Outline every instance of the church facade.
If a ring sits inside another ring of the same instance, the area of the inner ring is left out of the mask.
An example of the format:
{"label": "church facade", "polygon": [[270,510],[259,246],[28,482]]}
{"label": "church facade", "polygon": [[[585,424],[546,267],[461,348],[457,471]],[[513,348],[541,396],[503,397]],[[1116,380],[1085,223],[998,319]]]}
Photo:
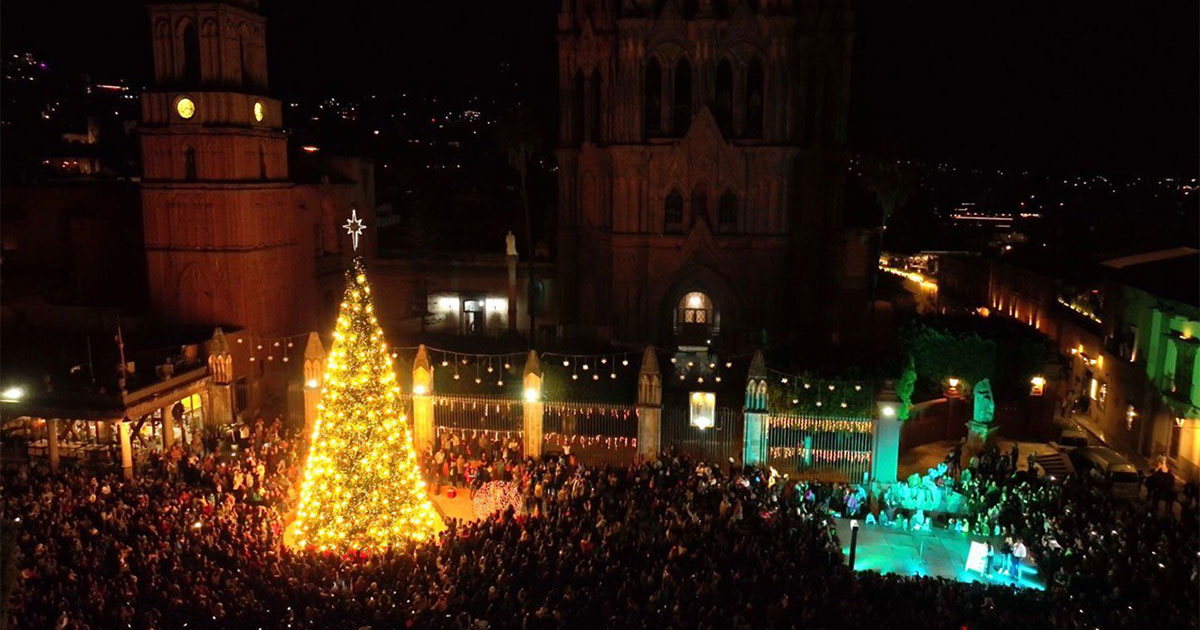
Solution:
{"label": "church facade", "polygon": [[845,0],[755,1],[564,0],[558,19],[560,108],[558,160],[558,254],[564,333],[571,336],[727,349],[836,334],[838,314],[847,307],[846,286],[860,282],[845,243],[856,240],[842,230],[841,213],[847,158],[845,147],[853,22]]}

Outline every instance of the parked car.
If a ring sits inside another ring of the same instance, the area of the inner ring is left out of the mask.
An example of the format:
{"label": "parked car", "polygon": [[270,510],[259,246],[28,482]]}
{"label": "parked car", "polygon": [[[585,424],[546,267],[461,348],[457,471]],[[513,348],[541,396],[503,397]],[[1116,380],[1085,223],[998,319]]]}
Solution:
{"label": "parked car", "polygon": [[1110,448],[1098,446],[1087,446],[1074,449],[1069,455],[1071,462],[1079,474],[1089,474],[1093,469],[1109,482],[1112,496],[1119,499],[1137,499],[1140,495],[1140,478],[1137,468],[1126,458]]}
{"label": "parked car", "polygon": [[1089,441],[1086,433],[1080,429],[1074,428],[1069,429],[1063,429],[1058,437],[1052,444],[1058,451],[1066,453],[1075,449],[1089,446]]}

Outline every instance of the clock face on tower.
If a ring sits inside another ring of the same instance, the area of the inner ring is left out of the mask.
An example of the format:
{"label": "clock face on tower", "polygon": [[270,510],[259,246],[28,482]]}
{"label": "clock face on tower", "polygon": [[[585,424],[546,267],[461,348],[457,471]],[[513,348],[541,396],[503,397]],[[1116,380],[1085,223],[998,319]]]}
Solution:
{"label": "clock face on tower", "polygon": [[190,98],[185,97],[179,99],[176,104],[176,110],[179,116],[184,119],[191,119],[195,113],[195,104]]}
{"label": "clock face on tower", "polygon": [[254,117],[257,122],[262,122],[265,116],[263,104],[260,102],[255,102],[253,106],[253,113]]}

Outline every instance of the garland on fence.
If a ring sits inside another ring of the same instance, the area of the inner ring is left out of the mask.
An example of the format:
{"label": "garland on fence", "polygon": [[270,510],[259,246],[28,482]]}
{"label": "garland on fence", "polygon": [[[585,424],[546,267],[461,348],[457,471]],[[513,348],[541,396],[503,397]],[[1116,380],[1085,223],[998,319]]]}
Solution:
{"label": "garland on fence", "polygon": [[[460,432],[465,439],[476,439],[481,431],[485,437],[494,438],[508,437],[512,436],[523,437],[523,430],[506,430],[484,429],[468,429],[446,426],[436,426],[436,433],[439,437],[443,432]],[[470,430],[470,436],[467,438],[466,432]]]}
{"label": "garland on fence", "polygon": [[499,414],[506,410],[501,408],[506,406],[508,413],[514,413],[514,407],[521,407],[521,402],[513,400],[503,400],[480,398],[445,396],[433,396],[433,402],[436,406],[449,407],[449,411],[481,411],[486,418],[494,409],[495,413]]}
{"label": "garland on fence", "polygon": [[548,402],[544,404],[545,414],[560,414],[564,415],[581,414],[590,417],[597,415],[609,416],[615,419],[626,420],[637,417],[637,411],[635,407],[614,404],[592,403],[564,403]]}
{"label": "garland on fence", "polygon": [[873,423],[868,419],[856,420],[784,415],[778,416],[772,415],[770,419],[770,429],[797,429],[805,431],[853,433],[858,434],[863,433],[868,434],[873,432]]}
{"label": "garland on fence", "polygon": [[622,437],[566,435],[554,432],[548,432],[543,434],[543,443],[552,444],[561,448],[569,445],[585,447],[594,446],[601,446],[608,449],[624,448],[628,447],[637,448],[637,438]]}
{"label": "garland on fence", "polygon": [[809,454],[813,462],[828,463],[859,463],[871,461],[871,451],[858,451],[823,449],[806,449],[802,447],[770,447],[769,452],[769,458],[784,458],[789,459],[797,457],[803,457]]}

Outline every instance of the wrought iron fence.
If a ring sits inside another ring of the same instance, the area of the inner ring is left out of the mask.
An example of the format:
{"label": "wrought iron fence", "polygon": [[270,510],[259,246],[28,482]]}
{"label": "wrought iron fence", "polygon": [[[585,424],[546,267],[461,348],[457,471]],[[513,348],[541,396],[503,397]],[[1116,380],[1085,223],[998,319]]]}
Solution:
{"label": "wrought iron fence", "polygon": [[631,462],[636,457],[638,420],[636,407],[629,405],[583,402],[549,402],[544,405],[543,426],[543,444],[547,452],[569,452],[588,464],[610,463],[618,464]]}
{"label": "wrought iron fence", "polygon": [[481,431],[518,432],[522,430],[523,409],[521,401],[513,399],[477,396],[433,396],[434,424],[439,430],[445,428]]}
{"label": "wrought iron fence", "polygon": [[871,469],[874,424],[872,418],[781,414],[770,416],[770,429],[768,435],[768,464],[778,471],[804,479],[859,482]]}
{"label": "wrought iron fence", "polygon": [[731,457],[736,462],[740,462],[744,434],[743,419],[743,410],[737,408],[717,407],[712,427],[697,427],[691,423],[690,408],[683,406],[667,406],[662,409],[661,426],[661,445],[664,451],[673,450],[678,453],[700,460],[725,465]]}

